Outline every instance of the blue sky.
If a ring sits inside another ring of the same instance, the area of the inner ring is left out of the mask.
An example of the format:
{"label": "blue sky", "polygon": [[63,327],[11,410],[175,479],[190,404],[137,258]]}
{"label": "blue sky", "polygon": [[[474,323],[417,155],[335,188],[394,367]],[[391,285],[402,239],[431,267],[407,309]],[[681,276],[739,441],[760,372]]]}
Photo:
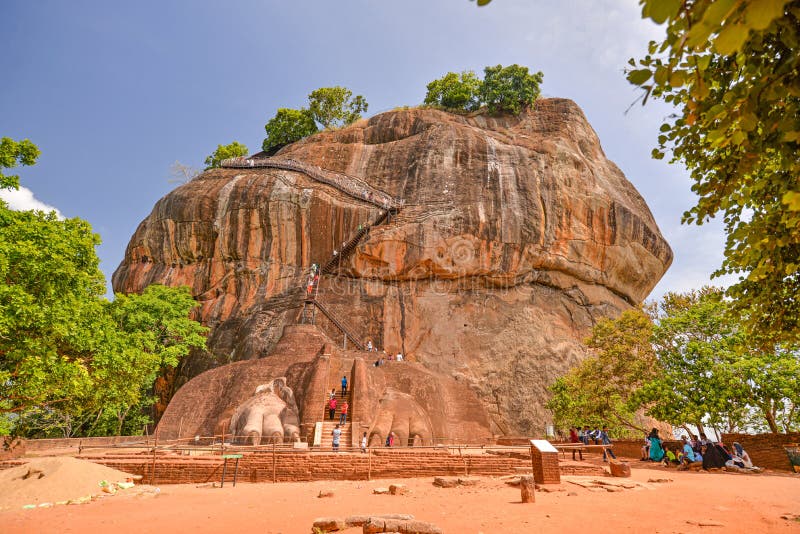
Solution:
{"label": "blue sky", "polygon": [[170,166],[176,161],[199,167],[218,144],[238,140],[257,152],[264,136],[263,126],[279,107],[301,107],[308,93],[321,86],[344,85],[368,99],[370,115],[399,106],[421,103],[427,83],[447,72],[472,69],[480,73],[485,65],[519,63],[544,72],[543,95],[571,98],[581,106],[598,133],[607,156],[618,164],[644,197],[676,255],[673,266],[651,295],[702,286],[721,261],[724,239],[719,223],[690,228],[679,224],[681,213],[695,202],[685,169],[649,158],[660,125],[671,109],[661,104],[635,105],[625,113],[638,94],[623,78],[627,58],[644,54],[648,40],[660,38],[663,29],[641,19],[637,0],[495,0],[485,9],[465,0],[329,1],[141,1],[133,2],[4,0],[0,25],[0,45],[4,51],[0,113],[0,136],[31,139],[43,151],[37,166],[20,170],[24,190],[19,205],[56,207],[64,216],[88,219],[104,241],[98,251],[108,280],[121,260],[129,237],[157,200],[177,185],[170,181]]}

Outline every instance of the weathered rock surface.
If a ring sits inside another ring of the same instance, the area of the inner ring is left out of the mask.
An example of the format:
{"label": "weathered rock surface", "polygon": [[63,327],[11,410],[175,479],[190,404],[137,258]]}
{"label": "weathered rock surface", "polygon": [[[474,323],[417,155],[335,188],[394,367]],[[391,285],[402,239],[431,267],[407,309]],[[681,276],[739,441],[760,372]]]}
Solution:
{"label": "weathered rock surface", "polygon": [[[492,432],[499,434],[539,433],[549,417],[543,407],[547,385],[585,355],[580,342],[597,319],[616,314],[645,298],[670,264],[672,255],[642,198],[615,165],[605,158],[595,133],[573,101],[542,98],[530,112],[517,117],[460,116],[423,108],[387,112],[338,131],[324,132],[285,148],[277,155],[361,178],[372,186],[406,202],[396,219],[374,228],[332,276],[323,276],[319,298],[361,336],[392,353],[399,352],[441,376],[462,381],[475,391],[491,416]],[[209,340],[210,354],[191,357],[166,389],[171,390],[204,370],[233,361],[269,357],[285,326],[298,320],[304,275],[312,263],[325,263],[359,227],[376,219],[382,210],[299,172],[265,168],[211,170],[165,196],[138,228],[113,279],[115,291],[139,291],[151,283],[190,285],[200,303],[199,318],[212,329]]]}

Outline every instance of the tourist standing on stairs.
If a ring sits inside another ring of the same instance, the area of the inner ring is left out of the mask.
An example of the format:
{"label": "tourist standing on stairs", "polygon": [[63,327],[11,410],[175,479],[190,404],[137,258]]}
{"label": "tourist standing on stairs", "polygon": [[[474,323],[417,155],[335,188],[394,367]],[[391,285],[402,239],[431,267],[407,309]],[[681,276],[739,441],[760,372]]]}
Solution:
{"label": "tourist standing on stairs", "polygon": [[348,383],[346,376],[343,376],[341,381],[342,395],[343,397],[346,396]]}
{"label": "tourist standing on stairs", "polygon": [[332,431],[332,446],[334,451],[338,453],[340,438],[342,432],[338,424]]}
{"label": "tourist standing on stairs", "polygon": [[332,399],[334,399],[336,396],[336,392],[335,388],[333,389],[332,389],[330,394],[329,395],[329,400]]}
{"label": "tourist standing on stairs", "polygon": [[365,431],[361,439],[361,450],[362,454],[367,452],[367,434]]}
{"label": "tourist standing on stairs", "polygon": [[347,423],[347,416],[349,405],[347,401],[345,400],[342,405],[341,409],[340,418],[340,424],[344,425],[345,424]]}
{"label": "tourist standing on stairs", "polygon": [[337,401],[335,397],[334,397],[329,400],[328,406],[329,412],[329,417],[332,421],[334,418],[337,405]]}

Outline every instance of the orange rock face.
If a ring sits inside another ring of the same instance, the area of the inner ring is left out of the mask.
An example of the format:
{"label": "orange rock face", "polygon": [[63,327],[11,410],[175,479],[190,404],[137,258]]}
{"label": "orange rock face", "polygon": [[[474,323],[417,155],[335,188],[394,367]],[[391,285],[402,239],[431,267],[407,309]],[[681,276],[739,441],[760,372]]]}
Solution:
{"label": "orange rock face", "polygon": [[[387,112],[340,130],[321,133],[287,147],[276,155],[358,178],[406,203],[395,218],[371,229],[352,254],[321,280],[318,298],[359,336],[392,353],[401,352],[433,373],[468,384],[490,415],[493,434],[540,434],[550,417],[544,407],[547,386],[585,355],[581,342],[599,317],[613,316],[644,299],[670,265],[673,256],[643,199],[615,165],[605,158],[595,133],[573,101],[542,98],[531,111],[517,117],[461,116],[424,108]],[[232,361],[268,357],[286,324],[298,322],[307,272],[312,263],[325,264],[358,229],[379,217],[381,209],[300,172],[269,168],[211,170],[163,197],[137,230],[113,279],[115,291],[140,291],[149,284],[190,285],[200,304],[199,319],[212,328],[207,355],[193,355],[180,371],[177,385],[206,369]]]}

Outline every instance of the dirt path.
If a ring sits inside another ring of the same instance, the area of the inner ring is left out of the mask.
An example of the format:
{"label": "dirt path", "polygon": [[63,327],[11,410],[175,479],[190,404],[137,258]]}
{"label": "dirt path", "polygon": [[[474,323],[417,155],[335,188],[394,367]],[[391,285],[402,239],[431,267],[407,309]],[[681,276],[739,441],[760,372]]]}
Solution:
{"label": "dirt path", "polygon": [[[520,491],[495,479],[484,479],[475,487],[439,488],[432,486],[430,477],[424,479],[263,484],[241,484],[220,489],[185,486],[163,486],[156,497],[114,496],[90,504],[0,513],[0,530],[4,533],[81,533],[90,532],[137,533],[218,533],[222,532],[309,533],[315,517],[371,513],[411,513],[418,519],[435,523],[449,533],[551,532],[555,533],[596,531],[611,532],[712,532],[729,533],[800,532],[800,522],[781,519],[784,514],[800,514],[800,477],[785,476],[690,473],[634,467],[632,480],[646,483],[650,478],[671,478],[673,482],[649,485],[654,489],[627,490],[620,492],[596,492],[568,483],[561,484],[564,491],[549,493],[537,492],[535,504],[520,504]],[[392,482],[402,482],[410,488],[410,494],[402,496],[372,495],[372,488],[387,487]],[[332,490],[336,494],[330,498],[316,498],[320,490]],[[717,523],[725,526],[697,526],[699,522]]]}

